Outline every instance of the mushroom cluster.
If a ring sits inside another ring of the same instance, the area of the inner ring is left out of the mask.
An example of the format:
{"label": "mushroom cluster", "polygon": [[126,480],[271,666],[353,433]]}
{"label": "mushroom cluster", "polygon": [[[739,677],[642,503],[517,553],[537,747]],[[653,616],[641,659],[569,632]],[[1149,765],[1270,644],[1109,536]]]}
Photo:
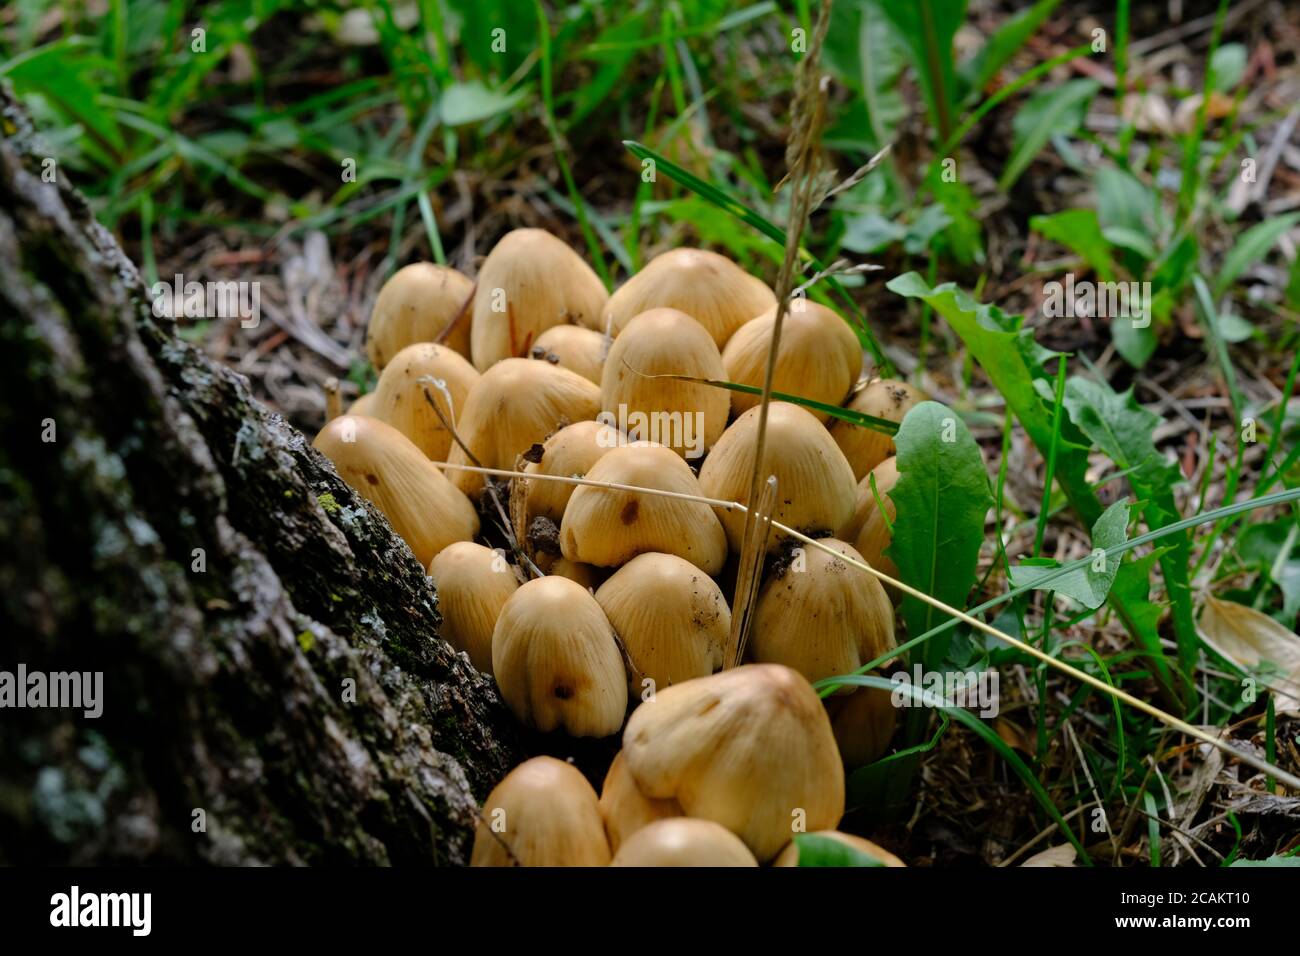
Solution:
{"label": "mushroom cluster", "polygon": [[[314,443],[352,487],[378,509],[429,572],[442,614],[441,636],[495,682],[511,713],[540,740],[611,739],[600,793],[576,766],[550,757],[531,758],[502,779],[481,809],[473,865],[797,866],[799,832],[829,835],[899,866],[890,854],[837,829],[844,811],[846,770],[872,762],[888,749],[896,718],[887,693],[845,688],[823,701],[811,684],[886,657],[895,645],[893,595],[855,563],[894,573],[887,554],[894,515],[889,493],[898,476],[889,436],[790,402],[772,401],[767,411],[763,458],[778,487],[772,517],[797,534],[772,531],[749,621],[744,661],[725,667],[734,638],[728,595],[737,578],[762,412],[757,397],[715,383],[762,386],[779,306],[771,289],[722,255],[680,248],[658,256],[611,295],[577,253],[543,230],[520,228],[499,240],[473,281],[450,268],[421,263],[398,270],[381,289],[367,330],[367,351],[379,375],[376,389],[326,425]],[[785,314],[773,389],[898,422],[922,397],[904,382],[863,378],[863,354],[849,324],[832,309],[796,297]]]}

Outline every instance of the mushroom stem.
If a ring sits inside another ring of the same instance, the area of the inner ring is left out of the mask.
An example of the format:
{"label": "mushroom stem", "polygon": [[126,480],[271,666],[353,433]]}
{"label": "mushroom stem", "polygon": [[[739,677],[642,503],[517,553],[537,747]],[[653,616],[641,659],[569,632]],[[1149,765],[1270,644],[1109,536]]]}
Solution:
{"label": "mushroom stem", "polygon": [[331,421],[340,416],[343,412],[340,384],[336,376],[331,376],[324,381],[322,388],[325,394],[326,406],[326,422]]}
{"label": "mushroom stem", "polygon": [[[843,555],[826,545],[775,520],[770,520],[770,526],[812,547],[823,551],[897,589],[952,616],[1059,671],[1156,719],[1177,731],[1209,745],[1261,772],[1271,775],[1290,789],[1300,793],[1300,778],[1249,753],[1235,749],[1227,742],[1053,656],[871,566]],[[750,511],[741,503],[676,492],[617,483],[458,465],[440,464],[443,468],[459,468],[493,475],[555,481],[697,501],[729,510]],[[906,644],[890,652],[890,658],[908,648]],[[864,666],[863,671],[878,665],[881,661],[873,661]],[[823,682],[833,690],[835,677]]]}

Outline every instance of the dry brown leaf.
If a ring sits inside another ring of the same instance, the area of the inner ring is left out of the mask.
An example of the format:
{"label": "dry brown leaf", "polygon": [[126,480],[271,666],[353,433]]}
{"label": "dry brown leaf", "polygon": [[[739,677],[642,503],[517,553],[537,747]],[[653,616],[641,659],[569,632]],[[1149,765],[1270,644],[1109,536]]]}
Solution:
{"label": "dry brown leaf", "polygon": [[[1175,110],[1172,122],[1173,128],[1176,132],[1186,134],[1192,131],[1203,100],[1202,94],[1197,93],[1183,99]],[[1235,105],[1234,99],[1216,91],[1212,91],[1206,111],[1207,122],[1225,118],[1230,115]]]}
{"label": "dry brown leaf", "polygon": [[1207,596],[1200,618],[1198,630],[1203,640],[1218,653],[1250,673],[1266,662],[1275,666],[1276,671],[1260,676],[1258,680],[1277,694],[1276,707],[1279,712],[1300,714],[1300,637],[1268,616],[1244,605]]}
{"label": "dry brown leaf", "polygon": [[1064,844],[1043,851],[1031,857],[1021,864],[1022,867],[1075,867],[1076,851],[1070,844]]}
{"label": "dry brown leaf", "polygon": [[1158,94],[1150,92],[1127,95],[1121,103],[1121,117],[1132,124],[1139,132],[1154,132],[1169,134],[1174,133],[1174,118],[1165,100]]}

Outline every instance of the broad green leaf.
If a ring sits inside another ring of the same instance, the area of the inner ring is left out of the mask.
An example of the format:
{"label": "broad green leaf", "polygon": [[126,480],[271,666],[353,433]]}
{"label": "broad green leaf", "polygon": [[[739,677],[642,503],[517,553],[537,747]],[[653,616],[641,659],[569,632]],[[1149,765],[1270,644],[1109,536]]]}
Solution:
{"label": "broad green leaf", "polygon": [[1227,93],[1238,85],[1244,75],[1248,60],[1248,52],[1245,46],[1239,43],[1230,43],[1222,45],[1215,50],[1211,58],[1211,63],[1214,79],[1214,86],[1217,91]]}
{"label": "broad green leaf", "polygon": [[1031,217],[1030,227],[1046,238],[1070,249],[1083,258],[1102,281],[1114,281],[1117,272],[1111,255],[1110,244],[1103,235],[1095,210],[1085,208],[1065,210],[1054,214]]}
{"label": "broad green leaf", "polygon": [[886,865],[884,861],[836,839],[818,834],[801,833],[792,837],[799,850],[798,867],[882,867]]}
{"label": "broad green leaf", "polygon": [[526,91],[521,88],[509,93],[487,88],[479,81],[452,84],[444,90],[440,102],[440,112],[443,123],[448,126],[457,126],[481,121],[511,109],[523,99]]}
{"label": "broad green leaf", "polygon": [[1147,262],[1156,257],[1156,248],[1146,233],[1123,225],[1107,226],[1103,231],[1103,235],[1110,244],[1131,251]]}
{"label": "broad green leaf", "polygon": [[[1046,458],[1052,443],[1053,413],[1034,383],[1041,381],[1050,395],[1053,381],[1043,368],[1043,361],[1057,354],[1037,346],[1030,333],[1020,328],[1019,320],[988,304],[980,304],[952,283],[931,289],[917,273],[910,273],[892,279],[886,287],[898,294],[925,302],[944,317],[985,371],[1040,453]],[[1089,483],[1087,449],[1073,424],[1063,429],[1059,439],[1055,477],[1076,514],[1091,528],[1104,511]],[[1132,633],[1131,612],[1112,588],[1111,603]]]}
{"label": "broad green leaf", "polygon": [[894,243],[902,240],[907,233],[907,228],[895,220],[875,212],[868,212],[863,214],[847,218],[845,222],[845,232],[841,240],[841,247],[860,254],[871,254],[881,251]]}
{"label": "broad green leaf", "polygon": [[[976,566],[984,535],[985,516],[993,503],[981,450],[957,414],[941,404],[927,401],[916,406],[906,414],[895,438],[899,478],[890,495],[897,512],[888,553],[897,566],[902,581],[950,605],[963,608],[976,578]],[[946,616],[931,605],[907,596],[901,609],[910,634],[922,634]],[[938,662],[946,651],[946,641],[931,641],[926,645],[925,662]]]}
{"label": "broad green leaf", "polygon": [[933,165],[928,175],[927,187],[948,216],[950,223],[944,230],[936,235],[936,251],[946,250],[962,264],[982,263],[984,258],[978,209],[979,204],[969,186],[958,177],[956,181],[944,182],[942,166]]}
{"label": "broad green leaf", "polygon": [[1146,246],[1150,246],[1148,236],[1156,234],[1160,222],[1157,195],[1131,174],[1110,165],[1101,165],[1094,178],[1097,200],[1097,211],[1104,235],[1119,229],[1115,234],[1129,242],[1136,241],[1132,237],[1139,237]]}
{"label": "broad green leaf", "polygon": [[1154,353],[1158,344],[1152,325],[1138,326],[1131,320],[1122,316],[1111,320],[1111,333],[1116,349],[1124,360],[1135,369],[1142,369]]}
{"label": "broad green leaf", "polygon": [[966,0],[882,0],[880,8],[907,51],[935,127],[941,127],[940,115],[947,115],[950,127],[956,124],[955,106],[963,98],[954,67],[953,38],[965,19]]}
{"label": "broad green leaf", "polygon": [[992,34],[976,54],[961,64],[958,70],[959,76],[967,91],[968,97],[977,96],[996,74],[1027,41],[1059,4],[1061,0],[1039,0],[1034,5],[1018,12],[1010,18]]}
{"label": "broad green leaf", "polygon": [[[1073,569],[1066,576],[1058,578],[1045,587],[1050,590],[1069,596],[1087,608],[1096,609],[1105,602],[1120,568],[1120,561],[1100,554],[1096,563]],[[1093,526],[1091,539],[1094,549],[1108,549],[1126,542],[1130,510],[1127,498],[1113,503]],[[1012,586],[1037,586],[1036,582],[1042,579],[1047,572],[1060,567],[1057,561],[1042,565],[1020,564],[1009,569]]]}
{"label": "broad green leaf", "polygon": [[[1152,436],[1161,419],[1137,403],[1131,390],[1117,394],[1109,385],[1074,376],[1067,381],[1064,402],[1073,423],[1125,472],[1138,497],[1148,501],[1142,512],[1150,528],[1161,528],[1181,519],[1173,489],[1183,480],[1179,467],[1156,449]],[[1161,566],[1174,611],[1174,626],[1185,671],[1194,660],[1198,641],[1195,631],[1189,576],[1191,545],[1186,532],[1174,534],[1170,549],[1161,557]]]}
{"label": "broad green leaf", "polygon": [[1013,119],[1013,150],[998,184],[999,190],[1006,191],[1014,183],[1053,136],[1074,134],[1081,126],[1089,104],[1100,87],[1099,82],[1089,79],[1075,79],[1057,87],[1044,88],[1030,98]]}
{"label": "broad green leaf", "polygon": [[1249,268],[1264,257],[1282,235],[1300,221],[1300,212],[1286,215],[1263,221],[1242,233],[1224,260],[1223,265],[1215,279],[1213,288],[1216,298],[1221,295]]}
{"label": "broad green leaf", "polygon": [[[897,43],[881,9],[881,0],[863,0],[857,3],[837,3],[832,7],[830,28],[823,52],[823,61],[840,81],[859,95],[860,101],[853,104],[853,127],[861,139],[856,148],[866,152],[875,152],[894,139],[898,126],[908,113],[898,80],[906,62],[903,47]],[[828,141],[846,138],[849,124],[846,111],[840,111],[824,138]]]}

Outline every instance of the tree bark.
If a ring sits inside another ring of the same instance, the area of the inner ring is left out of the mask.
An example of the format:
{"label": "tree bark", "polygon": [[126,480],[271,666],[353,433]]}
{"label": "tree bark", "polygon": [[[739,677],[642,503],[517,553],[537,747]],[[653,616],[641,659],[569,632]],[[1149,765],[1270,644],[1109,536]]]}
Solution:
{"label": "tree bark", "polygon": [[155,318],[139,273],[59,170],[56,183],[42,182],[43,158],[26,117],[7,89],[0,88],[0,528],[5,553],[0,558],[0,671],[103,672],[102,716],[66,709],[0,709],[0,863],[466,863],[480,798],[518,759],[518,737],[493,684],[439,638],[436,597],[424,570],[378,512],[354,494],[302,435],[251,396],[246,380],[180,340],[172,320]]}

